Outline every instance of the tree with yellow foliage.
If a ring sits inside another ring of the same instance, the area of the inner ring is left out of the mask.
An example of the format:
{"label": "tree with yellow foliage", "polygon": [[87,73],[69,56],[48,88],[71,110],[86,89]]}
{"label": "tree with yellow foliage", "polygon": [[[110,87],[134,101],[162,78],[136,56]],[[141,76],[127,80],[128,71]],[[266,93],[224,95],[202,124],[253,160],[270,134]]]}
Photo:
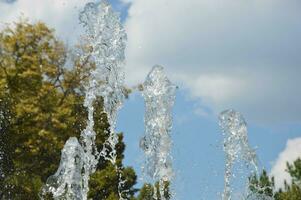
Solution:
{"label": "tree with yellow foliage", "polygon": [[[3,150],[5,163],[2,170],[6,176],[0,177],[0,199],[29,200],[39,199],[39,193],[40,189],[50,175],[54,174],[59,164],[60,158],[60,152],[66,140],[72,136],[79,137],[82,130],[86,126],[87,112],[83,106],[84,92],[82,85],[89,75],[89,70],[95,66],[87,57],[84,61],[75,56],[67,62],[67,50],[65,45],[54,36],[54,31],[50,29],[43,23],[30,24],[25,21],[20,21],[0,32],[0,111],[8,118],[2,121],[5,128],[1,128],[0,142],[5,143]],[[89,196],[93,199],[118,199],[118,176],[112,165],[106,161],[100,161],[96,173],[92,175],[90,183],[91,187]],[[117,146],[118,158],[118,163],[123,171],[123,175],[126,180],[123,188],[127,193],[127,198],[133,198],[136,191],[133,187],[136,182],[136,176],[133,168],[121,166],[125,147],[122,134],[119,134],[119,142]],[[97,145],[99,149],[108,136],[109,126],[106,115],[102,112],[103,107],[102,100],[100,99],[96,102],[97,108],[94,115],[96,123],[95,128],[97,135]]]}

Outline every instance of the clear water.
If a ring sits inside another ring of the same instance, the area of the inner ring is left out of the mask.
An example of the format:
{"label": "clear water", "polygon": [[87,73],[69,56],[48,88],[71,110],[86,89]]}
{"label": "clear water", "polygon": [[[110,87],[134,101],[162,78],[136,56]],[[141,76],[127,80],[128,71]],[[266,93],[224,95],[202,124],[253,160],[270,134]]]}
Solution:
{"label": "clear water", "polygon": [[45,186],[42,190],[42,193],[51,193],[55,199],[78,200],[86,199],[86,191],[84,182],[84,178],[82,174],[82,171],[84,163],[85,154],[83,149],[76,137],[71,137],[65,144],[61,154],[61,159],[59,167],[57,171],[54,175],[49,177]]}
{"label": "clear water", "polygon": [[[82,60],[89,56],[94,62],[96,67],[91,73],[89,83],[85,85],[86,93],[84,104],[88,112],[87,127],[81,132],[80,144],[76,138],[71,138],[67,141],[63,150],[60,165],[55,175],[49,177],[45,186],[42,190],[42,196],[47,193],[52,193],[55,199],[61,199],[63,194],[68,199],[79,199],[86,200],[89,189],[88,185],[90,175],[95,171],[99,159],[103,159],[108,160],[115,165],[120,178],[118,188],[120,189],[123,183],[121,171],[116,165],[117,153],[115,147],[118,141],[118,137],[115,131],[117,112],[121,108],[125,98],[124,93],[124,76],[123,69],[126,35],[119,18],[118,14],[114,12],[108,1],[102,1],[98,3],[88,3],[80,14],[80,22],[84,27],[86,31],[85,39],[91,50],[82,56]],[[102,150],[98,151],[95,144],[96,134],[94,130],[94,121],[93,117],[94,111],[94,102],[98,97],[102,97],[104,104],[104,111],[106,112],[110,126],[110,136],[103,146]],[[122,195],[123,191],[119,190],[120,199],[123,199]]]}
{"label": "clear water", "polygon": [[[41,199],[50,192],[56,200],[62,199],[71,200],[87,200],[89,178],[91,174],[95,172],[99,159],[105,159],[114,165],[119,176],[118,190],[120,200],[127,199],[123,195],[122,187],[125,183],[122,177],[122,170],[116,165],[117,153],[115,147],[118,142],[118,137],[115,130],[116,126],[117,115],[125,100],[124,71],[123,67],[125,58],[124,54],[127,36],[119,18],[107,1],[103,0],[97,3],[88,3],[80,14],[80,22],[86,30],[85,39],[91,50],[82,55],[82,61],[89,57],[95,64],[95,69],[91,71],[88,83],[85,83],[85,98],[84,105],[88,112],[87,126],[82,132],[80,138],[71,137],[66,142],[61,152],[61,161],[56,173],[48,178],[46,184],[41,190]],[[165,182],[172,182],[174,175],[171,152],[172,144],[171,134],[172,124],[172,110],[175,100],[176,87],[167,77],[162,66],[153,67],[142,86],[142,92],[145,102],[145,134],[140,141],[140,146],[145,155],[145,162],[143,166],[143,171],[146,181],[154,184],[159,182],[159,190],[162,200],[166,199],[163,195],[166,191]],[[247,125],[242,115],[234,110],[226,110],[219,115],[219,122],[224,138],[223,144],[226,160],[225,167],[223,200],[230,200],[234,197],[232,186],[235,173],[234,165],[242,161],[252,172],[258,173],[257,159],[255,151],[250,146],[248,140]],[[101,96],[104,103],[104,111],[107,115],[110,126],[109,137],[100,150],[96,148],[95,141],[97,136],[94,130],[94,121],[93,116],[95,108],[93,103]],[[255,194],[251,194],[245,198],[251,200],[259,199],[268,200],[272,198]],[[5,176],[2,163],[4,156],[0,143],[0,177]],[[4,114],[0,110],[0,134],[3,133]],[[158,194],[154,193],[154,199],[157,199]]]}
{"label": "clear water", "polygon": [[145,135],[140,142],[140,146],[144,151],[146,160],[143,169],[145,174],[153,184],[157,182],[160,182],[159,190],[161,195],[161,199],[165,199],[162,194],[164,194],[164,182],[170,182],[172,179],[174,174],[172,166],[172,159],[171,154],[172,141],[170,136],[172,125],[172,108],[174,104],[176,87],[168,79],[164,72],[163,67],[159,66],[154,66],[148,75],[143,85],[143,95],[145,102]]}
{"label": "clear water", "polygon": [[219,124],[221,128],[224,138],[224,143],[223,141],[225,156],[225,164],[224,187],[224,191],[222,197],[223,200],[230,200],[233,192],[232,189],[232,179],[235,174],[234,168],[234,164],[243,161],[251,170],[251,172],[253,168],[255,173],[258,173],[257,158],[255,150],[250,147],[248,140],[247,125],[243,117],[240,113],[233,110],[226,110],[221,113],[219,117]]}
{"label": "clear water", "polygon": [[[95,147],[95,134],[93,130],[94,123],[93,116],[94,111],[93,104],[97,97],[101,96],[103,98],[104,106],[104,111],[106,112],[110,126],[110,133],[109,138],[105,142],[102,149],[97,156],[110,161],[115,166],[120,178],[119,184],[118,186],[120,199],[123,199],[122,195],[123,191],[120,190],[123,183],[120,168],[119,170],[116,164],[117,154],[115,147],[118,142],[118,137],[115,130],[118,110],[122,107],[125,98],[124,91],[124,72],[123,67],[125,58],[124,53],[126,42],[126,34],[122,25],[118,14],[114,12],[108,1],[102,1],[99,3],[88,3],[80,14],[80,21],[86,29],[86,33],[85,38],[93,50],[86,56],[91,56],[96,65],[95,70],[91,73],[89,85],[86,88],[85,106],[88,110],[88,124],[86,130],[83,132],[82,137],[87,150],[87,168],[92,167],[89,172],[93,173],[95,169],[93,154],[96,150],[90,147]],[[88,174],[87,175],[86,181],[88,178]]]}

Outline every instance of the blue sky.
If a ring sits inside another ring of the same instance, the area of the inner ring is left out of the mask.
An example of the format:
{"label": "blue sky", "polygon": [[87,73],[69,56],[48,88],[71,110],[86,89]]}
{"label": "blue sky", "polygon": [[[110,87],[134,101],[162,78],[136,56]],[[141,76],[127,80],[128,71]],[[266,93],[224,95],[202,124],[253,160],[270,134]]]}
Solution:
{"label": "blue sky", "polygon": [[[223,188],[224,156],[222,149],[222,137],[216,117],[209,119],[198,115],[194,113],[194,104],[198,103],[187,99],[185,91],[178,90],[176,102],[174,109],[174,125],[172,135],[174,144],[173,149],[174,165],[176,173],[175,188],[177,199],[218,199],[219,195]],[[257,149],[258,158],[261,166],[270,171],[272,166],[272,162],[276,160],[279,153],[285,149],[287,140],[290,138],[300,137],[301,124],[294,124],[281,126],[277,125],[264,126],[260,126],[251,123],[249,126],[249,138],[251,146]],[[125,132],[125,142],[127,146],[125,154],[125,164],[134,166],[137,172],[141,173],[140,166],[142,164],[143,154],[139,147],[139,139],[142,137],[144,129],[143,125],[144,107],[143,98],[138,94],[134,94],[126,103],[120,114],[118,124],[118,130]]]}
{"label": "blue sky", "polygon": [[[300,0],[255,0],[251,1],[237,0],[189,0],[185,1],[177,0],[111,0],[114,9],[121,12],[122,19],[128,34],[128,45],[126,55],[126,76],[128,85],[135,85],[142,82],[153,65],[162,64],[171,80],[179,86],[174,111],[174,124],[172,133],[174,165],[176,175],[174,186],[177,199],[195,200],[200,199],[218,199],[223,186],[224,155],[222,151],[222,138],[217,119],[218,113],[231,107],[243,113],[248,123],[250,145],[256,149],[261,166],[276,176],[276,181],[279,185],[287,176],[284,171],[285,162],[293,160],[301,154],[301,92],[300,87],[301,61],[300,57],[301,43]],[[46,0],[42,1],[28,0],[19,0],[11,3],[0,1],[0,25],[15,20],[22,13],[33,21],[41,20],[55,28],[58,36],[69,43],[73,43],[80,31],[77,19],[77,14],[88,0]],[[126,146],[125,163],[135,168],[139,175],[143,156],[138,144],[144,132],[144,103],[140,94],[134,93],[126,102],[119,115],[118,130],[124,132]],[[35,7],[31,6],[34,1]]]}

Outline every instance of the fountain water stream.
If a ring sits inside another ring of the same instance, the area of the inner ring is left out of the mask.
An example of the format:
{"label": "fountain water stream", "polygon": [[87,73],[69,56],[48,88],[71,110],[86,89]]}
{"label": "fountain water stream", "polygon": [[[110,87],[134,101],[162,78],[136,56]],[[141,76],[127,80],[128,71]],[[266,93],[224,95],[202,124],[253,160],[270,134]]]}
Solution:
{"label": "fountain water stream", "polygon": [[[96,67],[91,71],[89,81],[85,86],[86,92],[84,104],[88,112],[87,127],[82,131],[80,140],[73,137],[67,141],[62,151],[60,166],[55,174],[49,177],[46,184],[42,189],[41,196],[51,192],[55,200],[65,199],[70,200],[87,200],[89,178],[91,174],[95,172],[99,159],[105,159],[113,164],[119,176],[118,192],[120,200],[128,199],[123,194],[122,187],[125,182],[122,178],[122,171],[117,164],[117,153],[115,148],[118,142],[118,137],[115,130],[117,114],[123,104],[125,97],[124,74],[123,70],[126,35],[119,18],[118,14],[114,12],[106,0],[96,3],[88,3],[80,14],[80,21],[86,31],[85,38],[90,51],[81,56],[84,59],[90,56]],[[154,199],[166,200],[167,186],[172,180],[174,175],[172,166],[171,147],[172,110],[175,100],[176,86],[172,84],[165,74],[162,66],[154,66],[142,86],[143,90],[142,94],[145,101],[145,134],[139,143],[146,157],[143,169],[144,174],[153,185],[159,184],[159,192],[154,185]],[[236,162],[243,160],[247,166],[252,166],[257,173],[257,160],[255,152],[249,145],[248,140],[246,122],[241,114],[233,110],[226,110],[220,114],[219,122],[224,138],[224,150],[226,155],[225,184],[222,200],[230,200],[232,193],[231,183],[233,174],[233,167]],[[96,134],[94,130],[94,103],[100,96],[103,100],[104,111],[107,115],[110,126],[109,136],[103,145],[103,149],[98,150],[95,144]],[[1,112],[0,114],[0,130],[1,128]]]}
{"label": "fountain water stream", "polygon": [[[86,38],[92,51],[88,53],[92,56],[96,66],[95,70],[91,74],[90,81],[86,89],[85,107],[88,109],[88,125],[82,136],[85,145],[90,158],[92,157],[93,151],[92,147],[94,146],[95,136],[93,129],[94,124],[93,115],[94,111],[93,104],[98,96],[102,96],[104,103],[104,111],[106,112],[110,126],[110,132],[109,137],[103,145],[103,148],[98,155],[114,164],[119,175],[119,179],[120,179],[118,187],[120,199],[123,199],[121,188],[124,181],[122,180],[121,171],[116,164],[117,154],[115,147],[118,142],[118,137],[115,130],[117,114],[122,105],[125,98],[124,91],[124,76],[123,67],[125,55],[124,54],[126,38],[126,34],[121,24],[120,19],[117,13],[115,13],[110,5],[107,1],[102,1],[99,3],[88,3],[83,11],[80,15],[80,20],[86,30]],[[91,162],[84,162],[89,166],[93,166],[93,158]]]}
{"label": "fountain water stream", "polygon": [[[175,99],[175,93],[176,87],[168,79],[163,70],[163,67],[159,66],[154,66],[150,73],[148,75],[143,85],[143,96],[145,100],[145,136],[141,139],[140,144],[141,147],[144,151],[146,160],[144,168],[144,173],[149,177],[153,184],[159,181],[159,191],[162,200],[165,200],[166,189],[165,184],[170,182],[173,176],[172,160],[170,152],[171,150],[172,142],[170,134],[172,125],[172,109]],[[159,195],[154,192],[154,197],[156,200]],[[158,191],[155,188],[154,191]]]}
{"label": "fountain water stream", "polygon": [[224,191],[222,197],[223,200],[230,200],[232,191],[231,186],[231,180],[234,174],[233,169],[233,165],[237,162],[241,160],[245,162],[247,166],[253,166],[257,174],[257,159],[255,151],[251,148],[248,142],[247,129],[247,125],[243,117],[240,113],[233,110],[226,110],[220,114],[219,119],[219,124],[222,130],[224,138],[224,150],[226,155],[225,178],[224,176],[225,182]]}
{"label": "fountain water stream", "polygon": [[[124,101],[124,75],[122,67],[124,60],[124,54],[126,35],[119,18],[118,14],[113,11],[109,3],[105,0],[98,3],[88,3],[80,14],[80,21],[86,30],[86,38],[87,44],[91,50],[86,55],[82,55],[82,58],[91,57],[96,67],[91,73],[89,83],[85,85],[86,93],[84,104],[88,111],[87,127],[82,131],[80,143],[74,138],[70,138],[66,143],[62,153],[61,163],[58,170],[54,176],[49,177],[45,186],[42,190],[42,196],[46,193],[52,193],[55,199],[60,199],[63,194],[66,199],[77,199],[86,200],[89,189],[88,185],[90,175],[95,171],[99,159],[103,158],[114,164],[119,175],[120,180],[118,187],[120,199],[123,199],[121,188],[123,183],[121,171],[116,164],[117,154],[115,147],[118,141],[118,137],[115,131],[117,113]],[[102,97],[104,104],[104,111],[106,112],[110,126],[109,138],[105,142],[101,151],[98,151],[95,144],[96,134],[94,131],[94,121],[93,117],[94,111],[94,102],[98,97]]]}
{"label": "fountain water stream", "polygon": [[86,193],[87,189],[85,188],[84,179],[85,178],[82,173],[84,162],[85,157],[83,148],[75,137],[71,137],[66,143],[62,151],[61,155],[61,159],[59,167],[56,173],[48,178],[47,183],[43,189],[42,193],[51,193],[54,199],[81,200],[86,199]]}

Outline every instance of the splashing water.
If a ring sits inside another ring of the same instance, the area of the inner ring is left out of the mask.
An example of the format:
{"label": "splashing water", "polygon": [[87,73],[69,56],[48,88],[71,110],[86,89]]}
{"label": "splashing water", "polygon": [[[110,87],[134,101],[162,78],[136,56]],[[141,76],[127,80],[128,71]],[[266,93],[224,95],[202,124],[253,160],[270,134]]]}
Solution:
{"label": "splashing water", "polygon": [[257,159],[255,151],[249,146],[247,132],[247,126],[245,121],[243,117],[240,113],[233,110],[226,110],[220,114],[219,119],[219,124],[222,130],[224,138],[224,149],[226,156],[225,178],[225,182],[224,191],[222,197],[223,200],[230,200],[232,191],[231,188],[231,178],[234,172],[232,171],[234,163],[240,160],[244,160],[247,166],[252,165],[257,173]]}
{"label": "splashing water", "polygon": [[[107,155],[107,149],[103,150],[101,153],[104,157],[114,163],[116,163],[116,156],[115,146],[118,141],[117,135],[115,133],[116,119],[118,110],[121,108],[125,98],[124,93],[124,74],[123,69],[125,44],[126,40],[126,34],[121,24],[118,14],[114,12],[109,4],[105,1],[102,1],[98,4],[92,3],[88,3],[83,11],[80,15],[80,20],[86,29],[88,42],[92,49],[91,54],[96,65],[96,69],[91,74],[91,79],[87,91],[85,105],[88,108],[93,107],[93,102],[97,96],[102,96],[104,101],[104,109],[107,114],[110,126],[110,136],[105,145],[111,149],[113,149],[109,155]],[[93,112],[89,112],[89,122],[91,122],[90,126],[92,126],[93,118]]]}
{"label": "splashing water", "polygon": [[61,159],[59,167],[57,171],[54,175],[49,177],[45,186],[42,190],[43,195],[50,193],[52,194],[54,199],[79,200],[86,199],[85,195],[86,196],[84,188],[82,172],[84,165],[84,150],[75,137],[71,137],[65,144],[61,154]]}
{"label": "splashing water", "polygon": [[[106,112],[110,126],[110,134],[108,139],[104,144],[102,150],[97,157],[101,156],[115,165],[116,164],[117,154],[115,147],[118,141],[118,137],[115,133],[116,119],[118,110],[121,108],[124,100],[124,75],[122,66],[125,57],[124,55],[126,36],[125,32],[121,24],[118,14],[113,11],[107,1],[102,1],[99,3],[88,3],[85,7],[84,11],[80,13],[80,21],[86,29],[86,37],[88,45],[93,49],[89,53],[95,63],[96,67],[94,71],[92,71],[89,83],[86,87],[86,96],[84,105],[88,110],[88,124],[85,130],[82,134],[82,140],[85,147],[86,155],[88,155],[85,164],[86,168],[90,168],[90,172],[94,172],[97,163],[93,157],[93,152],[98,151],[92,148],[95,147],[95,133],[93,130],[94,123],[93,116],[94,111],[93,104],[98,96],[102,96],[104,103],[104,111]],[[86,174],[86,179],[87,181],[90,174]]]}
{"label": "splashing water", "polygon": [[[146,109],[145,114],[145,135],[140,142],[140,146],[145,153],[146,160],[145,165],[143,170],[146,176],[148,176],[153,183],[159,182],[159,190],[161,195],[161,199],[165,199],[164,195],[166,191],[164,186],[166,182],[170,182],[173,176],[172,159],[170,154],[172,143],[170,134],[172,126],[172,108],[174,104],[176,87],[168,79],[163,70],[163,67],[159,66],[154,66],[150,73],[148,75],[143,85],[143,96],[145,100],[145,105]],[[154,194],[155,200],[158,195]]]}
{"label": "splashing water", "polygon": [[[86,200],[89,189],[89,179],[91,174],[95,172],[98,161],[101,156],[115,165],[120,180],[118,186],[119,197],[122,199],[123,192],[121,189],[124,183],[121,175],[121,171],[116,164],[117,154],[115,147],[118,142],[118,137],[115,131],[117,112],[121,107],[125,98],[124,93],[124,75],[122,65],[124,62],[124,55],[126,36],[125,32],[120,22],[118,14],[114,12],[108,2],[104,0],[98,3],[87,3],[84,9],[80,14],[80,21],[86,30],[86,35],[87,45],[91,51],[81,56],[83,60],[89,56],[94,61],[96,68],[91,72],[89,82],[85,87],[86,94],[84,104],[88,111],[87,127],[81,133],[81,145],[75,141],[76,138],[69,139],[66,144],[62,153],[62,159],[58,170],[56,174],[48,179],[46,186],[43,188],[42,193],[51,192],[56,199],[60,199],[61,194],[68,194],[71,199],[81,199]],[[94,111],[94,102],[98,97],[102,97],[104,102],[104,111],[106,112],[110,126],[110,136],[104,144],[102,151],[98,152],[95,144],[96,134],[94,130],[94,121],[93,117]],[[82,160],[74,161],[78,155],[81,155]],[[70,176],[65,173],[69,172]],[[79,149],[75,151],[71,150]]]}
{"label": "splashing water", "polygon": [[110,126],[110,133],[108,138],[103,145],[103,149],[98,155],[114,164],[119,175],[119,179],[118,190],[120,199],[123,199],[123,192],[121,189],[124,183],[122,179],[121,169],[116,164],[117,154],[115,146],[118,144],[118,137],[115,131],[117,114],[119,109],[122,107],[125,97],[124,92],[124,74],[123,66],[125,57],[124,54],[126,38],[126,33],[120,21],[119,15],[113,11],[107,1],[102,1],[98,4],[92,3],[88,3],[83,11],[80,15],[80,20],[86,29],[88,43],[92,49],[91,55],[96,65],[95,69],[91,74],[91,78],[87,90],[85,105],[89,110],[89,123],[86,130],[83,135],[84,141],[88,141],[87,146],[92,143],[86,136],[93,132],[93,127],[94,123],[93,118],[93,103],[97,96],[102,96],[104,103],[104,111],[106,112]]}

